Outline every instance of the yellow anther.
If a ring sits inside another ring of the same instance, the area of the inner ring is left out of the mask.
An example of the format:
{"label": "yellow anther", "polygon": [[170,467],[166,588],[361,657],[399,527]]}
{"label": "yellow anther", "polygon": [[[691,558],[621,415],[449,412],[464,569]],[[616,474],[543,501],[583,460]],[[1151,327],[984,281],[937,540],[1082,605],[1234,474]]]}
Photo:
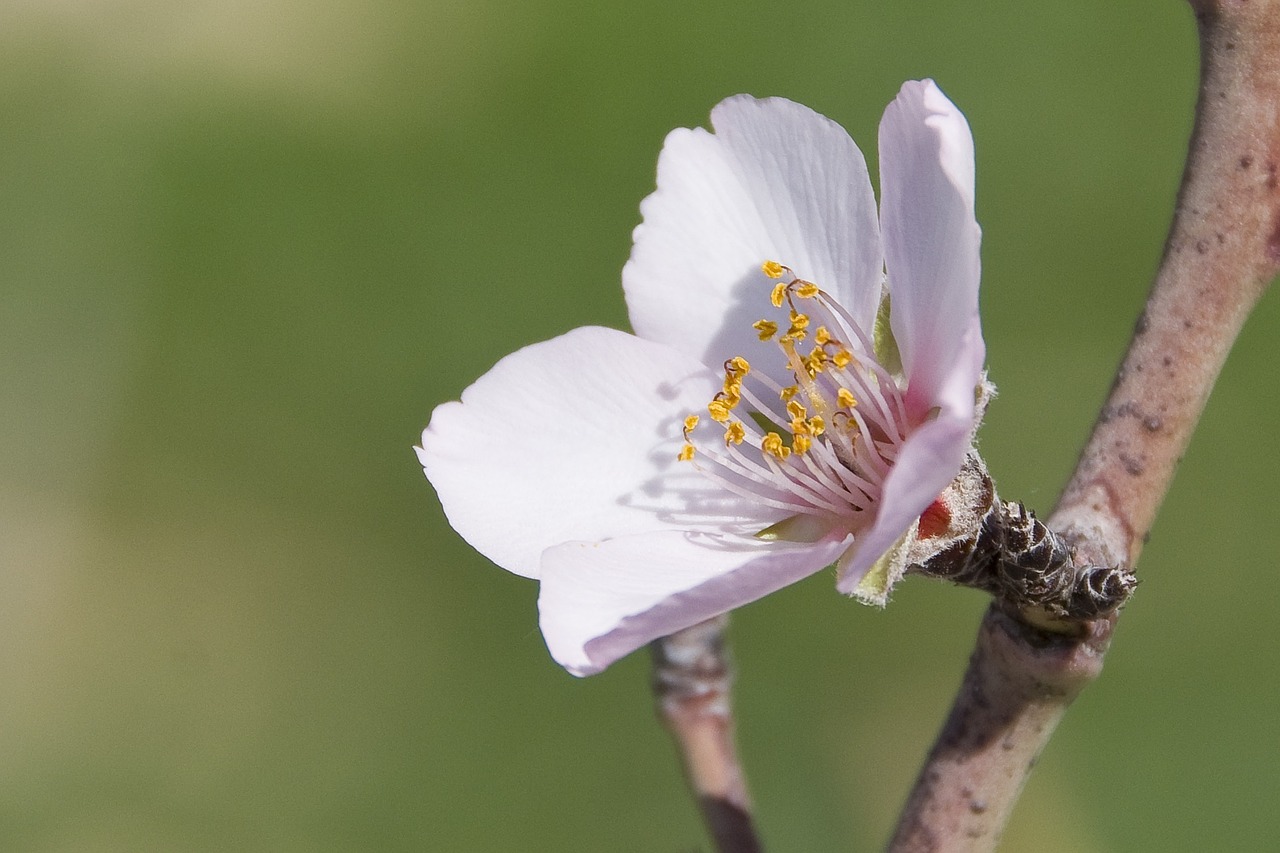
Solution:
{"label": "yellow anther", "polygon": [[856,399],[853,393],[846,388],[840,387],[837,392],[837,400],[841,407],[851,409],[857,405]]}
{"label": "yellow anther", "polygon": [[832,341],[832,338],[829,332],[825,326],[819,326],[815,331],[814,336],[814,340],[817,345],[823,346]]}
{"label": "yellow anther", "polygon": [[842,369],[850,364],[853,360],[853,355],[847,349],[839,349],[831,358],[832,363],[838,368]]}
{"label": "yellow anther", "polygon": [[806,417],[807,413],[806,407],[802,403],[792,400],[787,403],[786,408],[787,414],[793,419],[802,419]]}
{"label": "yellow anther", "polygon": [[790,455],[791,451],[783,442],[780,435],[775,432],[768,432],[761,441],[761,450],[765,453],[774,457],[780,460],[784,460]]}
{"label": "yellow anther", "polygon": [[776,261],[768,260],[763,263],[761,267],[762,272],[769,277],[775,279],[780,278],[786,270],[786,267]]}
{"label": "yellow anther", "polygon": [[807,334],[806,330],[810,321],[808,315],[791,311],[791,325],[786,334],[786,337],[794,341],[803,341]]}
{"label": "yellow anther", "polygon": [[794,293],[801,298],[812,298],[816,296],[820,293],[820,288],[814,283],[802,280],[798,280],[794,283]]}
{"label": "yellow anther", "polygon": [[776,308],[781,308],[786,294],[787,286],[785,283],[779,282],[773,289],[770,297],[772,305]]}
{"label": "yellow anther", "polygon": [[828,361],[825,351],[815,348],[809,355],[804,358],[803,363],[807,371],[811,377],[822,371]]}
{"label": "yellow anther", "polygon": [[740,356],[735,356],[725,362],[724,367],[726,374],[732,376],[739,377],[747,375],[750,370],[750,366],[746,359]]}
{"label": "yellow anther", "polygon": [[740,422],[732,422],[727,426],[724,437],[726,445],[731,443],[736,445],[742,443],[745,437],[745,430]]}
{"label": "yellow anther", "polygon": [[710,417],[714,420],[720,423],[726,423],[729,419],[732,405],[721,399],[714,399],[707,406]]}
{"label": "yellow anther", "polygon": [[808,435],[801,434],[797,434],[793,436],[792,449],[798,454],[804,454],[809,450],[812,442]]}
{"label": "yellow anther", "polygon": [[694,430],[698,424],[700,419],[698,415],[690,415],[685,418],[683,425],[683,431],[686,436]]}
{"label": "yellow anther", "polygon": [[769,341],[777,332],[778,328],[776,323],[762,319],[753,324],[753,328],[758,332],[759,339],[762,341]]}
{"label": "yellow anther", "polygon": [[810,434],[816,437],[822,435],[825,431],[825,423],[822,417],[815,416],[808,421],[809,434]]}
{"label": "yellow anther", "polygon": [[693,445],[686,443],[681,449],[678,455],[678,461],[689,461],[693,459],[695,454],[695,449]]}
{"label": "yellow anther", "polygon": [[799,386],[795,385],[791,385],[781,389],[780,398],[784,401],[790,401],[795,395],[799,393]]}

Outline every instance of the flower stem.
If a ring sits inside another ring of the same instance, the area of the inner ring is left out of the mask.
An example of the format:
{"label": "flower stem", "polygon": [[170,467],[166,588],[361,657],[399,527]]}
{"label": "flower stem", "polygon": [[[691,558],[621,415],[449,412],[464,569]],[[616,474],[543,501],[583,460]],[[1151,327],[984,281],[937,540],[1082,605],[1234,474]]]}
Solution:
{"label": "flower stem", "polygon": [[722,615],[651,643],[653,688],[659,714],[680,752],[685,774],[717,850],[721,853],[759,853],[763,848],[754,830],[744,775],[737,757],[730,694],[733,676],[723,634],[729,616]]}
{"label": "flower stem", "polygon": [[[1202,65],[1196,120],[1174,218],[1161,264],[1125,358],[1076,469],[1048,523],[1074,547],[1077,564],[1133,568],[1219,372],[1244,321],[1280,268],[1280,59],[1280,0],[1190,0],[1199,27]],[[1116,617],[1035,624],[1034,615],[995,604],[984,618],[970,665],[948,719],[919,776],[888,849],[894,853],[993,851],[1035,760],[1071,701],[1099,673]]]}

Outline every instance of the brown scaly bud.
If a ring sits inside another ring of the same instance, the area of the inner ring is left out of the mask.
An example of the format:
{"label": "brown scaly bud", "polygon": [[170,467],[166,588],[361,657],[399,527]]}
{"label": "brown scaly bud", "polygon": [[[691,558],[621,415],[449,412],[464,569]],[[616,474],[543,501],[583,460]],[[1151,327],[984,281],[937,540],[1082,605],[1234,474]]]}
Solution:
{"label": "brown scaly bud", "polygon": [[[912,566],[911,572],[986,591],[1001,602],[1021,610],[1039,610],[1052,619],[1087,621],[1107,616],[1127,602],[1138,582],[1130,570],[1119,567],[1076,565],[1073,549],[1021,503],[1000,501],[982,459],[972,453],[955,484],[939,498],[939,504],[948,508],[948,517],[976,519],[966,535],[954,529],[947,531],[948,545]],[[956,513],[957,497],[963,495],[968,512]]]}

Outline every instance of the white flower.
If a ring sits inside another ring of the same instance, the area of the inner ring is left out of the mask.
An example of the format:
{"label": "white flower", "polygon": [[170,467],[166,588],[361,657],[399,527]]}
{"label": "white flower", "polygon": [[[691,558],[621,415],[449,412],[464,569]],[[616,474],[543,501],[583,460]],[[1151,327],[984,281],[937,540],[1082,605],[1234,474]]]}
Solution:
{"label": "white flower", "polygon": [[882,194],[879,218],[863,157],[843,128],[802,106],[782,99],[728,98],[711,112],[714,131],[679,129],[668,135],[658,164],[658,190],[644,201],[623,283],[635,336],[606,328],[585,327],[508,355],[453,402],[437,407],[416,451],[453,527],[479,551],[510,572],[541,580],[540,625],[553,657],[575,675],[594,673],[649,641],[756,599],[835,563],[838,589],[881,604],[902,570],[920,518],[957,474],[971,444],[984,356],[978,309],[980,231],[974,216],[974,157],[967,121],[931,80],[907,82],[883,116],[879,136]]}

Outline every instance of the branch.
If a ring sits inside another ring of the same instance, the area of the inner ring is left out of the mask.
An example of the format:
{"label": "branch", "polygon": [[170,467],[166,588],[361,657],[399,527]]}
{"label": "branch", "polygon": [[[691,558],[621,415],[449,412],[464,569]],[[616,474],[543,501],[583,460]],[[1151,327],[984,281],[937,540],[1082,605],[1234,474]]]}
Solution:
{"label": "branch", "polygon": [[1034,762],[1071,701],[1100,671],[1113,620],[1096,620],[1096,635],[1082,641],[1039,630],[993,604],[982,623],[975,648],[953,709],[930,753],[909,800],[889,849],[900,852],[993,850]]}
{"label": "branch", "polygon": [[[1246,318],[1280,268],[1280,0],[1191,0],[1200,33],[1202,68],[1196,120],[1174,218],[1159,271],[1107,401],[1049,523],[1071,545],[1076,566],[1133,568],[1227,354]],[[993,851],[1033,765],[1074,696],[1099,674],[1115,621],[1115,613],[1100,619],[1059,618],[997,600],[984,618],[970,664],[948,719],[917,780],[889,849],[894,852]]]}
{"label": "branch", "polygon": [[745,779],[737,757],[730,699],[732,673],[722,636],[729,616],[723,615],[655,641],[651,646],[654,667],[653,686],[659,715],[672,736],[681,755],[685,775],[696,798],[708,830],[720,853],[758,853],[763,849],[753,827]]}
{"label": "branch", "polygon": [[1126,356],[1091,437],[1050,521],[1051,526],[1102,551],[1104,560],[1134,564],[1220,370],[1245,319],[1280,268],[1280,3],[1270,0],[1192,0],[1201,37],[1202,70],[1196,121],[1173,223],[1156,280]]}

